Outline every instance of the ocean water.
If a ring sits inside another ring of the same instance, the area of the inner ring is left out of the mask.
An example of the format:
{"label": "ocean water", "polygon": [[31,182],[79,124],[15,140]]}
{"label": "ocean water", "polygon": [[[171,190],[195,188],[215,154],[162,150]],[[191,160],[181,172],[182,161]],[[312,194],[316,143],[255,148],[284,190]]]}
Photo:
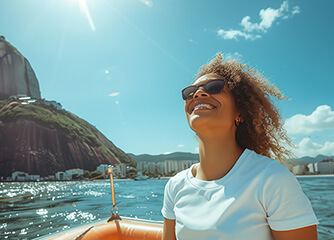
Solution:
{"label": "ocean water", "polygon": [[[83,182],[0,182],[0,199],[31,194],[30,196],[23,198],[17,198],[0,202],[0,239],[31,239],[49,234],[110,217],[110,213],[112,206],[110,183],[108,180],[104,181]],[[116,193],[116,204],[119,210],[119,215],[154,220],[164,220],[160,212],[163,201],[163,191],[167,180],[150,180],[144,181],[116,180],[114,184]],[[318,229],[318,235],[320,240],[330,240],[334,239],[334,176],[326,177],[322,176],[320,177],[299,177],[298,179],[304,191],[311,201],[316,214],[320,222]]]}

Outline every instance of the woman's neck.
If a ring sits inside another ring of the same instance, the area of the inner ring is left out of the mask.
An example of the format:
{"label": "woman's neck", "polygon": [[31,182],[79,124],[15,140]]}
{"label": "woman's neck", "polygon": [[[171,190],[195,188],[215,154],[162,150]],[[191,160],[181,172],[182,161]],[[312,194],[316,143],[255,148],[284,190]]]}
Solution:
{"label": "woman's neck", "polygon": [[207,138],[199,137],[199,146],[200,164],[194,170],[193,175],[197,178],[203,180],[210,181],[219,179],[226,175],[232,168],[242,153],[243,151],[237,144],[234,137],[231,141],[231,137],[219,138]]}

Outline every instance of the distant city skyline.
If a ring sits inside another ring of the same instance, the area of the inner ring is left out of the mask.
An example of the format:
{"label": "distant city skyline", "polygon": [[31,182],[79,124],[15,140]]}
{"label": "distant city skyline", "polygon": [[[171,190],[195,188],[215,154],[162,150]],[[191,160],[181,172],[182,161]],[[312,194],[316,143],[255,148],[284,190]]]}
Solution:
{"label": "distant city skyline", "polygon": [[255,68],[288,96],[289,100],[275,101],[286,123],[285,127],[294,144],[299,147],[293,151],[297,157],[323,155],[334,156],[334,86],[332,73],[334,48],[333,43],[334,31],[330,23],[334,2],[327,0],[320,3],[312,1],[259,1],[255,3],[244,0],[236,1],[223,1],[215,0],[208,2],[196,0],[175,1],[131,0],[127,1],[115,0],[47,0],[22,1],[16,0],[3,0],[0,4],[0,33],[28,59],[39,81],[42,98],[59,102],[67,110],[91,123],[118,147],[127,153],[155,155],[174,152],[198,152],[197,141],[187,124],[180,90],[191,83],[199,67],[214,57],[217,52],[223,52],[226,59],[237,58]]}

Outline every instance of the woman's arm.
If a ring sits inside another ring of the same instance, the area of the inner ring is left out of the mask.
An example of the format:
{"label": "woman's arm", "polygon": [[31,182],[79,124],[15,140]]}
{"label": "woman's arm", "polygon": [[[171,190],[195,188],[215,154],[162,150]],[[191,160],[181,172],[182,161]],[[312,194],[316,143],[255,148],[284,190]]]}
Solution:
{"label": "woman's arm", "polygon": [[276,231],[272,230],[272,233],[275,240],[297,240],[301,239],[306,240],[317,240],[317,226],[315,225],[311,225],[313,226],[310,226],[293,230],[285,231]]}
{"label": "woman's arm", "polygon": [[171,219],[164,218],[163,233],[163,235],[162,240],[176,240],[175,231],[175,220],[171,220]]}

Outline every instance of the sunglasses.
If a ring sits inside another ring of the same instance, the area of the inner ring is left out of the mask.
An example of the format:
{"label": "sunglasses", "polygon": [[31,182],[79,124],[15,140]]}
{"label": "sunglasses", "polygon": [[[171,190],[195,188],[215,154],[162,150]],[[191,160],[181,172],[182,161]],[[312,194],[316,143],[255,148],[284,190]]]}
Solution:
{"label": "sunglasses", "polygon": [[223,79],[214,79],[216,80],[212,80],[204,84],[196,86],[189,86],[182,90],[182,97],[185,101],[186,100],[193,98],[193,96],[197,91],[200,87],[204,87],[204,91],[209,94],[217,94],[221,92],[224,87],[225,83],[225,80]]}

